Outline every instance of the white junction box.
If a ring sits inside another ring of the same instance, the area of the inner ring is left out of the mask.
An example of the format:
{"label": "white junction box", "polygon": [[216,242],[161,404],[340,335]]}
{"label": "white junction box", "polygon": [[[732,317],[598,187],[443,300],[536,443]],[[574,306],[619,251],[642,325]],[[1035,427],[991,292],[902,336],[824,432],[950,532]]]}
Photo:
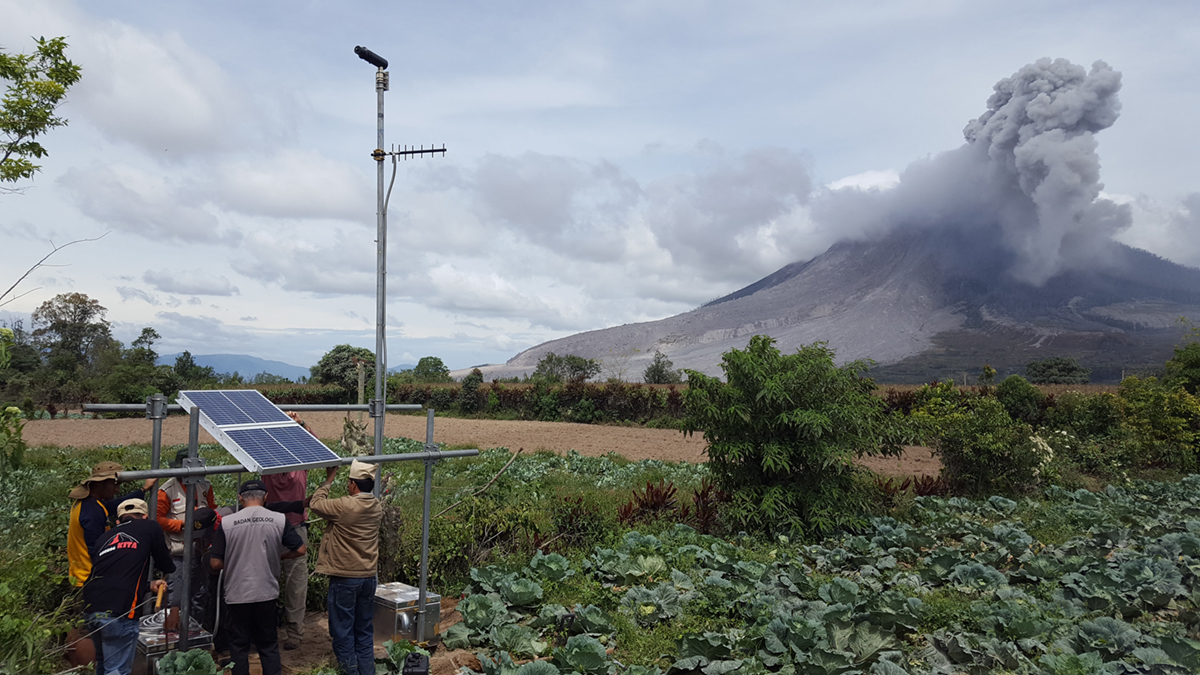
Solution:
{"label": "white junction box", "polygon": [[426,618],[424,635],[418,635],[418,604],[419,588],[398,582],[392,582],[377,586],[375,597],[375,608],[373,618],[374,640],[377,645],[389,640],[395,641],[406,640],[415,643],[437,644],[440,640],[441,595],[427,591],[425,608]]}

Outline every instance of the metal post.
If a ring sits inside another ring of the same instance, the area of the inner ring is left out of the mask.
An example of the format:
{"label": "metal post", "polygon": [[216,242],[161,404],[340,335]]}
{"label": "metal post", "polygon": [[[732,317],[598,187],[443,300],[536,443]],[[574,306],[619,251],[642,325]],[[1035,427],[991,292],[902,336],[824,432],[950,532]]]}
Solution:
{"label": "metal post", "polygon": [[[187,476],[180,480],[185,492],[184,540],[183,563],[179,593],[179,615],[178,650],[187,652],[190,627],[191,583],[193,556],[193,534],[195,499],[195,489],[199,476]],[[197,465],[199,426],[199,408],[194,406],[190,410],[188,457],[185,463],[189,467]]]}
{"label": "metal post", "polygon": [[[426,602],[428,578],[428,563],[432,481],[433,469],[436,459],[425,459],[422,531],[422,547],[420,560],[417,635],[416,643],[427,641],[426,631]],[[437,450],[433,440],[434,424],[434,409],[430,408],[428,412],[425,451],[430,453]]]}
{"label": "metal post", "polygon": [[[152,421],[152,448],[151,469],[155,470],[161,467],[161,448],[163,419],[167,416],[167,399],[160,392],[146,398],[146,417]],[[158,486],[157,482],[151,486],[146,498],[149,512],[146,517],[157,520],[157,506]],[[147,563],[148,580],[153,580],[154,566],[152,557]]]}
{"label": "metal post", "polygon": [[[371,415],[375,418],[374,433],[374,455],[382,455],[385,423],[386,333],[386,243],[387,229],[384,187],[384,94],[388,87],[388,76],[385,63],[378,65],[376,76],[377,108],[377,148],[375,156],[377,163],[377,322],[374,408]],[[381,482],[377,470],[374,492],[376,499],[380,495]]]}

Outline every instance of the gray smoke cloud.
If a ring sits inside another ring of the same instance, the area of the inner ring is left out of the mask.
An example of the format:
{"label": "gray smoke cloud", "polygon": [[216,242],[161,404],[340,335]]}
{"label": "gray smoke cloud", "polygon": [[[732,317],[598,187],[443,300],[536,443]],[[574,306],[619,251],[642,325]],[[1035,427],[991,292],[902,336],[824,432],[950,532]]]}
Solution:
{"label": "gray smoke cloud", "polygon": [[1119,115],[1121,75],[1102,61],[1096,61],[1089,71],[1066,60],[1043,58],[996,83],[985,113],[965,126],[966,145],[908,166],[896,188],[884,191],[851,189],[834,190],[814,203],[814,219],[856,238],[874,237],[899,229],[920,230],[952,227],[964,230],[999,228],[999,241],[1013,259],[1007,271],[1015,279],[1038,286],[1059,272],[1092,264],[1101,259],[1113,235],[1130,226],[1132,219],[1130,207],[1101,198],[1100,165],[1095,134],[1113,124]]}

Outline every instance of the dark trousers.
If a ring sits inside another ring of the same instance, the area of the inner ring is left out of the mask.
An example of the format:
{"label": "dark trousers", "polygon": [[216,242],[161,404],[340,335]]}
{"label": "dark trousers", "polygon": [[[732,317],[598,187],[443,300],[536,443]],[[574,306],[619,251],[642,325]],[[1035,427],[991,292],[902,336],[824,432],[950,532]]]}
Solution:
{"label": "dark trousers", "polygon": [[354,578],[330,576],[327,599],[329,631],[335,656],[343,673],[347,675],[374,675],[375,671],[373,644],[373,618],[375,594],[377,582],[376,577]]}
{"label": "dark trousers", "polygon": [[[277,620],[276,599],[271,600],[253,603],[229,604],[225,608],[228,612],[230,647],[230,657],[234,664],[232,671],[232,675],[249,675],[248,655],[252,644],[258,650],[263,675],[281,675],[281,663],[277,639]],[[221,622],[227,621],[223,612]]]}

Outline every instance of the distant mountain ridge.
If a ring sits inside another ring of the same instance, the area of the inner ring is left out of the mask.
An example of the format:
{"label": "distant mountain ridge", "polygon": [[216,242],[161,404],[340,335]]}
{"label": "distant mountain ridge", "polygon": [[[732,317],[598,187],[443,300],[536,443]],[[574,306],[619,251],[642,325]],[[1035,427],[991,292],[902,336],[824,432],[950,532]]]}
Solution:
{"label": "distant mountain ridge", "polygon": [[1013,261],[998,241],[998,233],[980,229],[969,233],[895,233],[870,242],[840,242],[810,261],[792,263],[752,284],[688,312],[660,320],[586,332],[547,342],[519,353],[504,364],[482,368],[486,378],[531,373],[546,352],[606,360],[622,354],[626,379],[637,381],[657,350],[681,367],[719,376],[721,355],[733,348],[743,349],[753,334],[770,334],[785,353],[820,340],[829,343],[840,361],[874,359],[873,375],[881,382],[922,382],[947,378],[975,380],[985,362],[1004,375],[1024,372],[1024,363],[1052,356],[1073,356],[1093,370],[1093,382],[1115,382],[1124,374],[1161,366],[1183,334],[1177,322],[1181,316],[1200,321],[1200,271],[1112,241],[1089,268],[1064,270],[1039,287],[1023,283],[1005,273]]}
{"label": "distant mountain ridge", "polygon": [[[204,367],[211,366],[218,374],[230,374],[236,372],[246,379],[263,372],[294,380],[311,375],[309,369],[279,361],[269,360],[247,355],[235,354],[220,354],[204,355],[192,354],[193,358],[197,365]],[[174,365],[179,354],[159,355],[157,361],[159,365]]]}
{"label": "distant mountain ridge", "polygon": [[[200,367],[211,366],[218,374],[229,374],[236,372],[244,378],[250,378],[260,373],[267,373],[287,378],[294,381],[302,377],[310,377],[310,369],[274,360],[269,360],[247,355],[233,354],[214,354],[212,355],[193,355],[193,359]],[[180,354],[160,355],[157,360],[158,365],[173,365]],[[392,373],[414,368],[416,364],[401,364],[389,368],[387,372]]]}

